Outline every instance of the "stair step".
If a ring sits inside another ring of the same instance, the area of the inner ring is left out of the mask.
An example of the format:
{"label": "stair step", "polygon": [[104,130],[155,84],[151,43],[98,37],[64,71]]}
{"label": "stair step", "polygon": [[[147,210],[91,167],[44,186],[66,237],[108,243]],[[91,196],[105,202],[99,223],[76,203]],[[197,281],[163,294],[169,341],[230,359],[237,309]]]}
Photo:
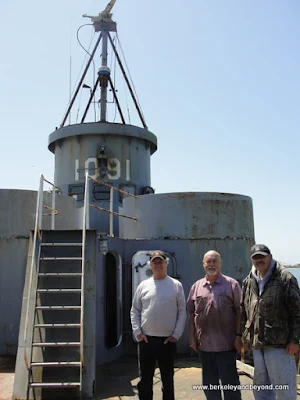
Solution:
{"label": "stair step", "polygon": [[81,308],[81,306],[36,306],[35,309],[38,310],[80,310]]}
{"label": "stair step", "polygon": [[35,342],[31,344],[33,345],[31,346],[38,347],[75,347],[80,346],[80,342]]}
{"label": "stair step", "polygon": [[37,292],[40,293],[81,293],[81,289],[37,289]]}
{"label": "stair step", "polygon": [[40,257],[40,260],[43,261],[81,261],[82,259],[82,257]]}
{"label": "stair step", "polygon": [[35,323],[34,328],[80,328],[81,324],[60,324],[54,323],[52,324],[36,324]]}
{"label": "stair step", "polygon": [[55,382],[51,383],[45,382],[37,383],[39,382],[33,382],[35,383],[30,383],[30,387],[50,388],[54,388],[69,387],[80,387],[80,382]]}
{"label": "stair step", "polygon": [[78,277],[82,276],[82,273],[39,273],[38,276],[41,277]]}
{"label": "stair step", "polygon": [[70,362],[64,361],[62,362],[35,362],[31,363],[31,367],[41,367],[39,366],[46,367],[80,367],[82,363],[78,362]]}
{"label": "stair step", "polygon": [[76,247],[79,246],[77,247],[82,247],[82,243],[59,243],[53,242],[49,243],[45,242],[40,244],[42,245],[40,246],[47,247],[53,247],[68,246],[68,247],[72,246]]}

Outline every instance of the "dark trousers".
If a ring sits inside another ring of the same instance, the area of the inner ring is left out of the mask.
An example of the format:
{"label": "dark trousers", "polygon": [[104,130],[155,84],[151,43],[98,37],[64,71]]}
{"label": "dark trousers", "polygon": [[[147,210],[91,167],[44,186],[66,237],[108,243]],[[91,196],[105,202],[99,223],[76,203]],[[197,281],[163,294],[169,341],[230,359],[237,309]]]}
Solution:
{"label": "dark trousers", "polygon": [[[211,390],[204,390],[207,400],[222,400],[221,390],[219,388],[215,389],[211,386],[218,385],[240,385],[239,377],[237,372],[236,363],[236,353],[235,349],[230,351],[216,352],[208,352],[200,351],[200,357],[202,361],[202,375],[203,385],[207,385]],[[240,390],[223,390],[224,400],[241,400]]]}
{"label": "dark trousers", "polygon": [[156,361],[158,362],[158,366],[160,370],[161,378],[162,382],[163,400],[174,400],[174,365],[175,343],[168,342],[167,344],[163,344],[167,337],[153,337],[147,336],[148,342],[143,341],[138,344],[139,367],[141,380],[138,384],[139,400],[153,400],[153,379]]}

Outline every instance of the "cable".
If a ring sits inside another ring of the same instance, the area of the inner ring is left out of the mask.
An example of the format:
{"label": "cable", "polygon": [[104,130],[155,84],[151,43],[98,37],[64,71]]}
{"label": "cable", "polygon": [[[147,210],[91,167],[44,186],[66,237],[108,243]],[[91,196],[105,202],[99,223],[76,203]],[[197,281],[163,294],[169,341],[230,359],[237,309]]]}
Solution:
{"label": "cable", "polygon": [[[112,50],[112,57],[114,57],[114,69],[113,84],[116,91],[117,91],[116,86],[116,64],[117,60],[114,52]],[[117,112],[117,105],[115,101],[115,99],[113,96],[113,100],[115,107],[114,114],[113,123],[115,123]],[[115,44],[116,47],[116,36],[114,36],[113,41]]]}
{"label": "cable", "polygon": [[[94,99],[93,103],[94,107],[94,121],[95,123],[97,118],[96,115],[96,106],[95,97],[96,97],[94,94]],[[96,92],[95,93],[96,95]]]}
{"label": "cable", "polygon": [[[85,24],[78,28],[76,36],[77,36],[77,40],[79,44],[87,54],[87,55],[91,55],[90,54],[84,47],[81,43],[78,36],[80,29],[85,26],[94,26],[91,24]],[[86,61],[87,56],[86,56],[79,71],[78,76],[75,82],[74,87],[76,86],[78,80],[84,65]],[[90,44],[88,50],[90,47],[93,39],[93,35],[91,38]],[[94,64],[94,60],[92,60],[93,62]],[[73,91],[74,93],[74,88]]]}
{"label": "cable", "polygon": [[128,104],[127,91],[126,93],[127,89],[126,84],[125,85],[125,80],[123,81],[124,87],[125,96],[126,102],[127,110],[129,122],[129,124],[131,124],[130,113],[129,107]]}
{"label": "cable", "polygon": [[[75,87],[80,75],[86,60],[88,54],[91,58],[91,55],[89,51],[92,44],[93,39],[95,35],[95,31],[93,29],[92,33],[89,46],[88,45],[88,49],[85,48],[80,41],[79,36],[79,31],[85,26],[90,26],[94,27],[94,25],[92,24],[82,24],[78,29],[76,35],[78,43],[80,46],[87,54],[82,65],[75,84],[74,87]],[[96,76],[95,69],[95,63],[94,59],[92,60],[93,66],[93,82],[95,82],[95,74]],[[80,94],[79,105],[77,115],[77,120],[78,118],[79,110],[80,106],[81,96]],[[95,123],[96,121],[96,113],[95,104],[94,106],[94,113]],[[100,57],[102,56],[101,54]]]}
{"label": "cable", "polygon": [[81,100],[83,89],[84,88],[81,88],[79,97],[78,108],[76,116],[76,124],[78,121],[79,112],[80,110]]}
{"label": "cable", "polygon": [[145,121],[144,113],[143,113],[141,105],[138,97],[137,92],[134,85],[130,72],[125,56],[123,51],[119,37],[117,33],[116,34],[117,40],[118,40],[122,55],[125,63],[130,80],[136,97],[138,105],[139,105],[141,113]]}
{"label": "cable", "polygon": [[[70,90],[70,99],[74,93],[76,86],[78,82],[79,78],[81,74],[81,72],[86,61],[86,56],[79,71],[78,75],[76,79],[72,90]],[[93,26],[93,24],[84,24],[78,28],[76,36],[77,36],[77,40],[79,44],[84,50],[88,54],[89,54],[86,50],[82,45],[79,39],[78,34],[81,28],[85,26]],[[89,47],[90,48],[92,41],[93,38],[91,38],[91,41]],[[69,105],[67,105],[66,110],[67,110]],[[78,117],[78,111],[77,113],[77,119]],[[70,55],[71,53],[71,48],[70,50]],[[70,73],[71,75],[71,72]]]}

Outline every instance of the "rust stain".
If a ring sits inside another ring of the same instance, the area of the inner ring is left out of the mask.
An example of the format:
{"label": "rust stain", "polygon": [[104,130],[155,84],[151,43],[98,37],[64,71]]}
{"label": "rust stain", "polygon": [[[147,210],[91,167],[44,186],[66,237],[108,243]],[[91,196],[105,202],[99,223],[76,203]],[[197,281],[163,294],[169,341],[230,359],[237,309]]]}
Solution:
{"label": "rust stain", "polygon": [[178,193],[177,196],[179,199],[183,199],[195,197],[196,193],[194,192],[185,192],[187,193],[181,192],[183,193]]}
{"label": "rust stain", "polygon": [[29,236],[18,235],[14,235],[12,236],[8,236],[10,237],[4,236],[5,237],[0,237],[0,245],[1,243],[2,242],[6,242],[4,243],[10,244],[14,242],[16,240],[21,240],[23,239],[28,240],[29,238]]}
{"label": "rust stain", "polygon": [[26,365],[26,367],[29,371],[29,365],[28,360],[26,354],[26,353],[25,351],[24,357],[24,361]]}

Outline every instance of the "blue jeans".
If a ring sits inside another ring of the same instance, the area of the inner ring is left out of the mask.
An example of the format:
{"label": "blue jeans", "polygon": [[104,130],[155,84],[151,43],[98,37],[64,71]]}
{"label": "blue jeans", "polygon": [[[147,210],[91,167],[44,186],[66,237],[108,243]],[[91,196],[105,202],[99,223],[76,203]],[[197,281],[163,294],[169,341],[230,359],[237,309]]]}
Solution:
{"label": "blue jeans", "polygon": [[[286,352],[285,348],[266,348],[262,349],[253,349],[254,369],[254,376],[253,385],[269,385],[269,388],[262,390],[253,390],[254,396],[256,400],[297,400],[296,383],[296,364],[294,355],[291,355]],[[276,390],[274,385],[288,385],[288,389],[284,390],[280,389]]]}
{"label": "blue jeans", "polygon": [[[200,351],[200,356],[202,363],[202,380],[203,385],[208,385],[208,387],[222,384],[223,385],[231,385],[235,386],[240,385],[239,377],[237,372],[236,363],[236,350],[229,350],[231,351],[211,352]],[[224,400],[241,400],[241,394],[239,390],[224,390]],[[222,400],[221,390],[214,389],[212,390],[204,390],[207,400]]]}

